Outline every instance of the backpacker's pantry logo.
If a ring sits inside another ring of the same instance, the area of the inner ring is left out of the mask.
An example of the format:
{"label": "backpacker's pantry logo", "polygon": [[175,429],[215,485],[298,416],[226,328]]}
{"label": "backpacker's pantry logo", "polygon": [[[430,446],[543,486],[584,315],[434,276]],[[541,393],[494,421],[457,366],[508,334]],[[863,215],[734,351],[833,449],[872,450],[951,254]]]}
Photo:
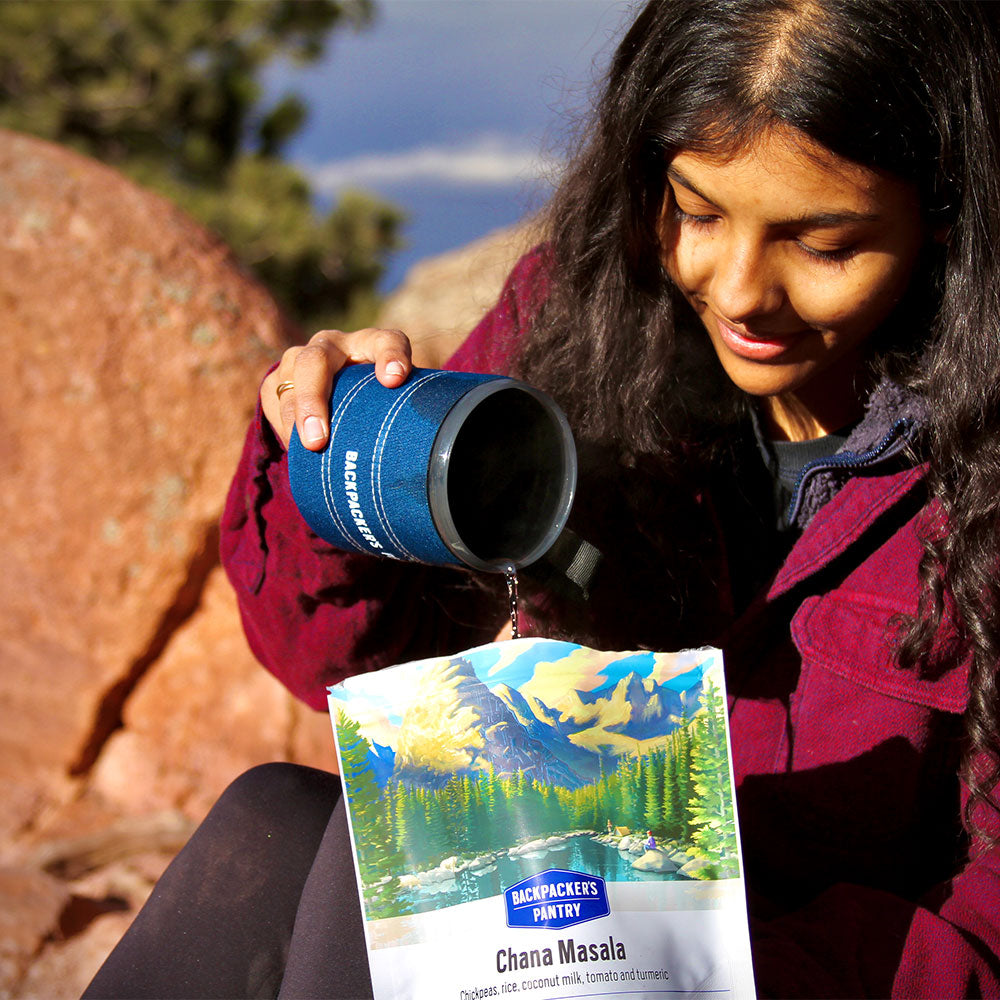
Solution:
{"label": "backpacker's pantry logo", "polygon": [[507,926],[513,928],[544,927],[558,930],[611,914],[604,878],[589,874],[559,869],[550,869],[525,879],[504,891]]}

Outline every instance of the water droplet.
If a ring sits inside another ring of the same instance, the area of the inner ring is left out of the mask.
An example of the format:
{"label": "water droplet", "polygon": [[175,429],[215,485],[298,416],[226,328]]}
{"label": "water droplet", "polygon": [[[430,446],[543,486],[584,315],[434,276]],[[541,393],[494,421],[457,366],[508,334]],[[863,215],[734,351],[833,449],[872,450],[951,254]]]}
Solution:
{"label": "water droplet", "polygon": [[516,569],[513,563],[507,562],[504,566],[504,575],[508,590],[509,604],[509,610],[512,628],[512,638],[516,639],[520,637],[518,618],[518,581]]}

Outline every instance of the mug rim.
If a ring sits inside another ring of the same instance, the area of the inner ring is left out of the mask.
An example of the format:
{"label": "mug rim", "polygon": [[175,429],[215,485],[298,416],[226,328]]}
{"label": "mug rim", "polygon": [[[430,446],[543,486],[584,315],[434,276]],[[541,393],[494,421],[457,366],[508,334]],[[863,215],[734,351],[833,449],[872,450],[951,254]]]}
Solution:
{"label": "mug rim", "polygon": [[486,572],[503,573],[509,570],[511,563],[484,560],[471,551],[462,538],[455,524],[448,500],[447,479],[451,452],[460,429],[468,417],[484,400],[498,392],[514,389],[525,393],[537,401],[554,420],[557,426],[563,473],[555,515],[545,533],[515,564],[514,569],[533,564],[550,549],[566,525],[575,497],[577,478],[577,455],[572,431],[562,410],[551,397],[523,381],[504,375],[474,386],[457,400],[440,425],[432,447],[427,476],[427,491],[431,515],[441,540],[452,553],[470,568]]}

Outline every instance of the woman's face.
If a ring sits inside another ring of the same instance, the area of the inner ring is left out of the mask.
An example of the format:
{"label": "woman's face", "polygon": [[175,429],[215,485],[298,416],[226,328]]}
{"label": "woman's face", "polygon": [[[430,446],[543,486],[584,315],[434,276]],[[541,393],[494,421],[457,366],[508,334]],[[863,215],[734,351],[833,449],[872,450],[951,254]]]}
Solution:
{"label": "woman's face", "polygon": [[726,373],[739,388],[761,398],[772,433],[794,440],[812,438],[838,429],[859,415],[860,403],[855,378],[865,341],[889,314],[905,291],[926,236],[914,187],[895,177],[869,170],[838,157],[794,130],[773,126],[751,145],[722,156],[680,152],[670,162],[661,226],[665,269],[701,318]]}

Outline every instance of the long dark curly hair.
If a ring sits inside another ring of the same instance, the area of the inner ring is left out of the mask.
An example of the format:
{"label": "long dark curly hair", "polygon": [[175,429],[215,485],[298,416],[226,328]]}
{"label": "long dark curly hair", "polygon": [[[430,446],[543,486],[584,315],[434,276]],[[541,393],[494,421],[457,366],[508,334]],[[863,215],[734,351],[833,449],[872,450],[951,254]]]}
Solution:
{"label": "long dark curly hair", "polygon": [[919,263],[910,293],[872,343],[871,359],[925,396],[930,414],[926,440],[931,511],[920,570],[922,597],[918,614],[905,623],[897,651],[901,668],[925,669],[942,617],[952,605],[971,664],[964,779],[972,793],[967,819],[973,821],[1000,777],[1000,395],[1000,66],[997,16],[989,3],[895,0],[650,0],[616,49],[591,124],[548,211],[553,286],[518,361],[526,377],[561,400],[582,443],[612,446],[625,465],[717,466],[730,456],[733,431],[752,405],[723,375],[702,330],[663,272],[657,227],[665,193],[665,165],[675,152],[729,150],[776,123],[799,130],[839,156],[915,184],[929,231],[938,234]]}

